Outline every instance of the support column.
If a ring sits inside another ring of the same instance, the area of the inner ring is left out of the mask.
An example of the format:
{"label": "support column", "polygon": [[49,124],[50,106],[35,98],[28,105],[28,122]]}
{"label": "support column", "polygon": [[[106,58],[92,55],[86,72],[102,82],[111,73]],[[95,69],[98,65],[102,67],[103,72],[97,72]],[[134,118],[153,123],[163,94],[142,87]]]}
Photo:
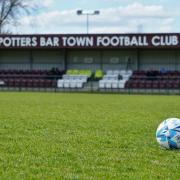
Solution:
{"label": "support column", "polygon": [[34,51],[30,50],[30,70],[33,70],[34,59],[33,56],[33,52]]}
{"label": "support column", "polygon": [[67,71],[67,67],[68,63],[67,65],[68,58],[68,54],[67,49],[64,49],[64,70]]}
{"label": "support column", "polygon": [[175,65],[174,70],[178,70],[178,50],[176,50],[174,51]]}
{"label": "support column", "polygon": [[140,51],[141,50],[137,49],[137,64],[136,62],[137,66],[136,64],[137,70],[140,70]]}
{"label": "support column", "polygon": [[100,50],[100,69],[103,70],[103,50]]}
{"label": "support column", "polygon": [[2,67],[2,49],[0,52],[0,70]]}

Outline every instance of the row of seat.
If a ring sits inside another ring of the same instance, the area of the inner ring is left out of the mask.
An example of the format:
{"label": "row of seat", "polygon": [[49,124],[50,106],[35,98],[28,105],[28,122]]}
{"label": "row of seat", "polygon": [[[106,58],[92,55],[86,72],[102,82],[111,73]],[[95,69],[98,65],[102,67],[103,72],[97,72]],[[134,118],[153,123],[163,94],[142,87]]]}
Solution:
{"label": "row of seat", "polygon": [[56,68],[52,68],[51,70],[0,70],[0,86],[11,87],[51,87],[57,87],[57,82],[56,77],[61,77],[61,74],[62,72]]}
{"label": "row of seat", "polygon": [[18,75],[22,74],[20,75],[31,74],[37,74],[35,75],[47,74],[51,71],[47,70],[0,70],[0,74],[11,75]]}
{"label": "row of seat", "polygon": [[170,75],[163,75],[153,76],[139,75],[134,75],[130,77],[130,79],[135,80],[140,80],[138,79],[143,80],[149,79],[160,80],[167,80],[170,79],[168,80],[175,79],[180,79],[180,75],[176,76],[178,75],[168,76]]}
{"label": "row of seat", "polygon": [[81,80],[65,80],[61,79],[57,81],[57,87],[60,88],[83,88],[84,82]]}
{"label": "row of seat", "polygon": [[121,77],[122,79],[128,81],[126,80],[130,80],[128,79],[132,76],[133,72],[132,70],[113,70],[115,71],[111,70],[108,70],[107,73],[107,75],[116,75]]}
{"label": "row of seat", "polygon": [[132,75],[133,71],[131,70],[107,70],[106,73],[108,75],[124,75],[125,74]]}
{"label": "row of seat", "polygon": [[87,83],[89,76],[87,75],[70,75],[66,74],[62,76],[62,79],[59,79],[57,83],[57,87],[60,88],[83,88],[84,84]]}
{"label": "row of seat", "polygon": [[124,80],[100,80],[99,83],[99,88],[102,89],[119,89],[120,87],[120,89],[124,88],[126,81]]}
{"label": "row of seat", "polygon": [[68,71],[67,69],[66,75],[84,75],[88,76],[89,79],[92,75],[92,71],[90,70],[80,70],[74,69],[76,70],[70,69]]}
{"label": "row of seat", "polygon": [[157,81],[151,81],[147,80],[139,81],[137,80],[133,81],[131,80],[127,82],[126,83],[125,87],[128,88],[132,88],[139,89],[137,88],[144,89],[152,89],[150,88],[159,89],[167,89],[165,88],[172,89],[179,89],[180,87],[180,80],[173,80],[175,81],[171,80]]}
{"label": "row of seat", "polygon": [[21,79],[19,78],[23,79],[21,78],[28,79],[33,79],[31,78],[35,79],[38,78],[36,79],[48,78],[48,77],[52,78],[55,77],[53,78],[60,77],[62,76],[47,75],[43,74],[39,75],[33,74],[32,75],[28,74],[23,74],[25,75],[19,74],[14,75],[6,74],[8,75],[4,74],[0,74],[0,79]]}
{"label": "row of seat", "polygon": [[111,88],[115,89],[120,88],[124,88],[126,83],[129,79],[132,74],[132,71],[130,70],[113,70],[115,71],[111,70],[108,70],[106,75],[104,75],[102,80],[99,81],[99,88],[105,88],[109,89]]}
{"label": "row of seat", "polygon": [[132,76],[130,77],[129,81],[126,82],[125,88],[150,89],[179,89],[180,87],[180,72],[178,71],[154,71],[152,70],[148,71],[144,71],[140,70],[142,71],[134,71]]}
{"label": "row of seat", "polygon": [[86,75],[66,75],[66,74],[62,76],[62,79],[65,80],[71,80],[69,81],[74,80],[80,80],[84,83],[86,83],[87,82],[89,77]]}
{"label": "row of seat", "polygon": [[154,76],[163,75],[175,76],[178,75],[179,76],[180,75],[180,71],[174,70],[176,71],[164,70],[163,69],[159,71],[157,70],[146,70],[148,71],[142,70],[137,70],[133,71],[133,75],[148,75],[146,76],[151,75],[156,75]]}
{"label": "row of seat", "polygon": [[53,68],[50,70],[0,70],[0,75],[60,75],[64,74],[64,71]]}
{"label": "row of seat", "polygon": [[57,83],[57,81],[56,80],[44,79],[2,79],[4,80],[0,80],[0,86],[7,87],[45,87],[43,88],[48,87],[56,87]]}
{"label": "row of seat", "polygon": [[119,75],[104,75],[103,78],[103,80],[110,80],[108,81],[113,80],[111,81],[115,80],[118,80],[119,79]]}

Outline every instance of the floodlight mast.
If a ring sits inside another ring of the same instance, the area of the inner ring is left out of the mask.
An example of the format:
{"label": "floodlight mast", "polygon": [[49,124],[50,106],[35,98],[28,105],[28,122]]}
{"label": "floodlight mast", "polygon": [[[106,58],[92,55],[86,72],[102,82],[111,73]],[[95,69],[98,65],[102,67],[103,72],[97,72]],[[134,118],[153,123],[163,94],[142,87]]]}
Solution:
{"label": "floodlight mast", "polygon": [[89,16],[98,15],[100,14],[100,11],[98,10],[93,11],[95,12],[85,12],[82,10],[77,10],[77,15],[85,15],[86,17],[86,24],[87,34],[89,34]]}

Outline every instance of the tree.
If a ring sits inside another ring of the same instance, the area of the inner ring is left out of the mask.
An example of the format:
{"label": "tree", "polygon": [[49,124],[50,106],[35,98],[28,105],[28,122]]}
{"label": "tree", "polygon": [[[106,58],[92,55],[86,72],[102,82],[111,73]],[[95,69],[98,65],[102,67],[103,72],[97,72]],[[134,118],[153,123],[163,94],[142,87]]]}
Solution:
{"label": "tree", "polygon": [[0,34],[4,34],[8,32],[8,33],[10,32],[12,33],[10,29],[6,30],[7,25],[11,25],[15,24],[19,17],[20,18],[22,15],[27,14],[31,11],[30,10],[31,6],[26,3],[26,0],[0,0]]}

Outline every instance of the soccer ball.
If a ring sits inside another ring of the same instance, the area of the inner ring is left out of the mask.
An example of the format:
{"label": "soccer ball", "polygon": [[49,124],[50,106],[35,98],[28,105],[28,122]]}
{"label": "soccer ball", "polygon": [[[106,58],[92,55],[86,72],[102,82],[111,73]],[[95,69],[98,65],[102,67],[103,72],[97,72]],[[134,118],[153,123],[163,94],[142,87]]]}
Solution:
{"label": "soccer ball", "polygon": [[167,119],[160,124],[156,132],[156,137],[157,141],[160,145],[162,147],[166,149],[179,149],[180,147],[180,119],[174,118],[170,118],[168,119]]}

